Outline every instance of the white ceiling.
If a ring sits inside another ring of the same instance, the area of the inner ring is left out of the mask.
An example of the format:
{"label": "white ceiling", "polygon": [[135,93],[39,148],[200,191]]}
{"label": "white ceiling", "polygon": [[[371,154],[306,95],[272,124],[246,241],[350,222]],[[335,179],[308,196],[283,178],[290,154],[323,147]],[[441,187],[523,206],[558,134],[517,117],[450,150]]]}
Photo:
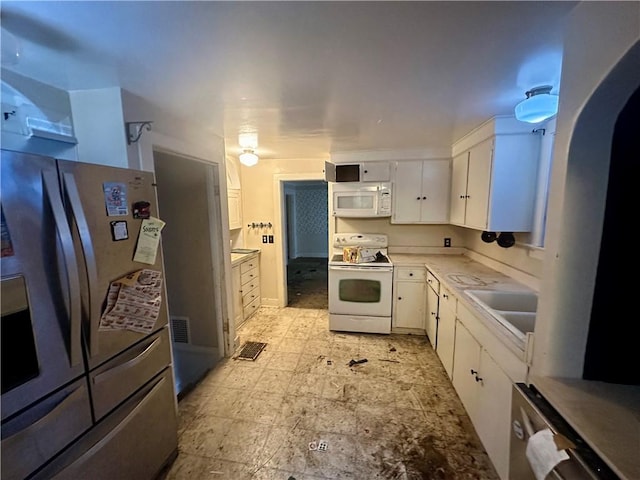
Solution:
{"label": "white ceiling", "polygon": [[293,158],[328,157],[331,153],[383,149],[401,150],[448,147],[465,133],[494,115],[509,115],[526,90],[541,84],[553,85],[555,94],[559,92],[564,19],[576,2],[557,1],[417,2],[268,2],[155,2],[17,2],[2,0],[2,27],[19,39],[23,50],[19,64],[4,67],[67,90],[119,86],[181,117],[188,118],[223,136],[229,154],[239,154],[238,133],[247,130],[258,131],[258,154],[263,158]]}

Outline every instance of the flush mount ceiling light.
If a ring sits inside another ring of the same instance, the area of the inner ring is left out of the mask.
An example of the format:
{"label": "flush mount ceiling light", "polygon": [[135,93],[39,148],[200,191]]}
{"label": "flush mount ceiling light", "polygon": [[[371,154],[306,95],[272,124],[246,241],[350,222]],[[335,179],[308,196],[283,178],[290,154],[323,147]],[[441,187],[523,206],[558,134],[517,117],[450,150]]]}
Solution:
{"label": "flush mount ceiling light", "polygon": [[239,155],[239,159],[242,164],[246,166],[253,166],[257,164],[258,162],[258,157],[254,152],[252,149],[246,149]]}
{"label": "flush mount ceiling light", "polygon": [[531,123],[539,123],[551,117],[557,113],[558,107],[558,96],[550,94],[552,86],[544,85],[532,89],[526,92],[526,99],[517,104],[515,108],[515,117],[520,121]]}

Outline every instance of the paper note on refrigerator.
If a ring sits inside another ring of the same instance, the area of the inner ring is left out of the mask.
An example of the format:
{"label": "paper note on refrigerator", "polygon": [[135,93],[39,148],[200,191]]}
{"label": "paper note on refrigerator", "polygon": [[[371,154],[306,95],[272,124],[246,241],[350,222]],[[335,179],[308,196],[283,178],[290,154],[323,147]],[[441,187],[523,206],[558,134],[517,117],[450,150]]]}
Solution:
{"label": "paper note on refrigerator", "polygon": [[154,217],[142,220],[136,248],[133,260],[137,262],[149,264],[155,264],[157,252],[160,242],[161,237],[160,233],[165,224],[162,220]]}
{"label": "paper note on refrigerator", "polygon": [[120,330],[124,329],[144,333],[150,333],[153,329],[160,312],[161,302],[162,282],[161,271],[143,269],[132,273],[111,283],[108,291],[106,308],[101,317],[99,330]]}

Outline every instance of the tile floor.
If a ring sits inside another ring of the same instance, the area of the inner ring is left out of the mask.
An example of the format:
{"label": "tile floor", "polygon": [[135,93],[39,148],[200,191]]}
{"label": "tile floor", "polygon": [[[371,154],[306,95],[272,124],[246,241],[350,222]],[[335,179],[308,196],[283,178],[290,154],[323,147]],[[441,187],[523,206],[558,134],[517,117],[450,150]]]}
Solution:
{"label": "tile floor", "polygon": [[[263,307],[239,329],[240,345],[247,341],[265,342],[267,346],[254,361],[225,358],[191,391],[179,401],[179,455],[161,477],[166,480],[279,480],[344,479],[365,480],[480,479],[493,480],[498,478],[437,356],[424,336],[358,334],[329,332],[326,304],[326,277],[312,265],[302,274],[316,286],[305,290],[299,282],[290,285],[290,306],[282,309]],[[326,442],[326,450],[312,448],[322,441]],[[349,361],[362,359],[368,362],[349,366]]]}

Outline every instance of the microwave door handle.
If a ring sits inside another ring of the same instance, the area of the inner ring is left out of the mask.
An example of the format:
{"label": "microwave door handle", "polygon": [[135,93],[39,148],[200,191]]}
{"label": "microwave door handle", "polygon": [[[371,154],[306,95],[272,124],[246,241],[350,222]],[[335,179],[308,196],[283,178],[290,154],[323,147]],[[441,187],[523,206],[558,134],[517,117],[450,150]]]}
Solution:
{"label": "microwave door handle", "polygon": [[89,347],[91,356],[97,355],[99,350],[98,345],[98,331],[100,319],[99,315],[102,300],[94,289],[95,289],[98,283],[97,264],[91,235],[78,190],[73,174],[67,172],[63,174],[63,184],[65,188],[66,195],[70,204],[77,228],[85,260],[88,280],[88,284],[87,288],[89,299],[88,303],[89,334]]}
{"label": "microwave door handle", "polygon": [[70,229],[67,220],[58,184],[58,178],[56,173],[52,171],[43,171],[42,176],[44,191],[51,208],[57,234],[61,244],[68,286],[69,306],[69,348],[70,362],[72,366],[78,365],[81,360],[81,300],[77,258]]}

